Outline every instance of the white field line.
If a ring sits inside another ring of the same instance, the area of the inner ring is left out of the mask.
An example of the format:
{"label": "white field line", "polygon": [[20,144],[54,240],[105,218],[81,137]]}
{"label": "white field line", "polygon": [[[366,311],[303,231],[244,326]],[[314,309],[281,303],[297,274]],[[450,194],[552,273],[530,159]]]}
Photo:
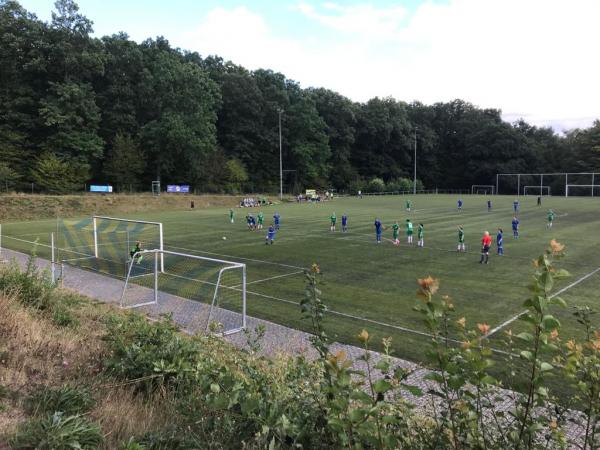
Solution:
{"label": "white field line", "polygon": [[196,253],[205,254],[230,258],[261,263],[301,270],[305,270],[305,268],[297,266],[274,262],[237,256],[223,254],[196,249],[187,248],[164,244],[164,248],[171,248],[180,250],[184,250],[192,253]]}
{"label": "white field line", "polygon": [[[408,333],[430,338],[434,338],[434,335],[429,333],[416,330],[375,320],[353,315],[348,313],[345,313],[334,310],[328,308],[325,312],[334,315],[352,319],[355,320],[369,323],[393,329]],[[247,291],[247,293],[257,296],[297,306],[300,306],[299,302],[288,300],[251,291]],[[491,349],[493,352],[504,355],[512,355],[508,352],[492,348]],[[462,342],[448,337],[446,340],[453,343],[462,344]]]}
{"label": "white field line", "polygon": [[[550,295],[549,300],[559,295],[582,282],[593,275],[600,271],[600,266],[594,270],[556,292]],[[524,310],[507,320],[490,331],[486,336],[488,338],[518,319],[528,311]]]}
{"label": "white field line", "polygon": [[[304,273],[304,270],[300,271],[297,271],[290,273],[275,276],[257,280],[250,282],[246,282],[246,286],[253,284],[261,283],[267,281],[273,280],[275,279],[282,278],[299,274]],[[232,286],[232,288],[239,288],[243,285],[234,285],[236,286]]]}

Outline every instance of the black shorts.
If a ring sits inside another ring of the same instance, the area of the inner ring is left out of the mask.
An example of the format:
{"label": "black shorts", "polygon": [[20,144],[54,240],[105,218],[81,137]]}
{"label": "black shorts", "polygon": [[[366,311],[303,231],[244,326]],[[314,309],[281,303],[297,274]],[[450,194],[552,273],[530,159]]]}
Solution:
{"label": "black shorts", "polygon": [[484,245],[482,249],[482,253],[486,254],[489,253],[490,247],[489,245]]}

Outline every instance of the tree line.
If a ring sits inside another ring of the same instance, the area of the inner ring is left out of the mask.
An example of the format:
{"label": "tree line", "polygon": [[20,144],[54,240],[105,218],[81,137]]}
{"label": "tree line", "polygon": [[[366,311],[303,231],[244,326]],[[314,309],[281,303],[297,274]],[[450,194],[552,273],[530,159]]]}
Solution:
{"label": "tree line", "polygon": [[281,118],[284,179],[286,192],[297,192],[305,188],[333,188],[347,192],[374,186],[401,186],[411,177],[416,133],[419,181],[428,188],[467,188],[473,184],[490,184],[496,172],[587,171],[600,168],[600,120],[588,129],[576,129],[559,136],[551,128],[531,126],[522,120],[512,124],[502,120],[500,109],[483,109],[462,100],[427,105],[417,102],[407,103],[388,97],[357,103],[327,88],[304,88],[281,73],[265,69],[252,71],[216,56],[202,57],[199,53],[173,48],[163,36],[136,44],[124,32],[98,38],[92,37],[92,23],[72,0],[57,0],[49,23],[40,20],[14,0],[0,0],[0,190],[16,189],[25,182],[34,183],[44,191],[58,193],[82,190],[87,183],[112,184],[118,191],[150,190],[151,181],[191,184],[198,192],[278,191],[279,179],[279,122]]}

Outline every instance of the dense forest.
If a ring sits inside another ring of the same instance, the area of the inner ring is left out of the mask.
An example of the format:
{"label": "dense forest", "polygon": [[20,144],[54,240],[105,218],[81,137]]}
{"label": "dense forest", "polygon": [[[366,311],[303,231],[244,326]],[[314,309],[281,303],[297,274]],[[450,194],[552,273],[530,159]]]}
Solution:
{"label": "dense forest", "polygon": [[14,0],[0,0],[0,190],[14,190],[33,183],[37,190],[57,193],[83,190],[87,183],[109,183],[118,191],[149,190],[152,181],[189,184],[199,192],[278,191],[279,179],[279,121],[281,117],[285,191],[296,192],[306,187],[333,188],[343,191],[374,188],[398,188],[412,173],[415,132],[417,139],[419,180],[428,188],[464,188],[474,184],[490,184],[497,172],[588,171],[600,168],[600,120],[588,129],[570,131],[561,136],[549,128],[534,127],[521,120],[512,124],[503,121],[499,109],[483,109],[462,100],[427,105],[417,102],[407,103],[390,98],[375,98],[360,104],[326,88],[305,88],[281,74],[265,69],[251,71],[215,56],[206,56],[172,47],[165,38],[148,39],[138,45],[124,33],[99,38],[91,37],[92,23],[72,0],[57,0],[50,23],[43,22]]}

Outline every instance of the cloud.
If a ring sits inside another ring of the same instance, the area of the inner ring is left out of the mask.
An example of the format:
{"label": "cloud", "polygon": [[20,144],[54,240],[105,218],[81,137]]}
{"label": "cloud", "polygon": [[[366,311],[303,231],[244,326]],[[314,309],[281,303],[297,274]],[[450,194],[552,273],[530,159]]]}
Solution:
{"label": "cloud", "polygon": [[596,57],[600,33],[597,20],[600,15],[600,0],[449,0],[443,3],[425,1],[411,11],[403,7],[377,7],[370,3],[344,4],[332,2],[316,3],[305,0],[292,6],[293,14],[317,27],[318,33],[302,35],[276,33],[265,18],[246,7],[216,8],[203,17],[195,30],[181,35],[177,44],[207,54],[218,54],[250,69],[261,67],[277,70],[307,86],[325,86],[358,101],[364,101],[371,97],[391,95],[404,101],[418,100],[428,103],[461,98],[483,107],[502,108],[508,120],[520,117],[539,125],[552,125],[558,129],[591,124],[592,119],[600,116],[600,91],[597,80],[600,73],[600,59]]}
{"label": "cloud", "polygon": [[[368,37],[375,36],[379,38],[392,37],[400,31],[400,25],[403,19],[407,17],[408,11],[406,8],[399,6],[384,8],[376,8],[370,4],[359,4],[348,6],[343,6],[330,2],[322,4],[322,8],[327,14],[321,13],[312,5],[301,1],[296,7],[299,12],[325,26],[340,32],[351,33],[357,33]],[[376,30],[376,34],[372,33]]]}

